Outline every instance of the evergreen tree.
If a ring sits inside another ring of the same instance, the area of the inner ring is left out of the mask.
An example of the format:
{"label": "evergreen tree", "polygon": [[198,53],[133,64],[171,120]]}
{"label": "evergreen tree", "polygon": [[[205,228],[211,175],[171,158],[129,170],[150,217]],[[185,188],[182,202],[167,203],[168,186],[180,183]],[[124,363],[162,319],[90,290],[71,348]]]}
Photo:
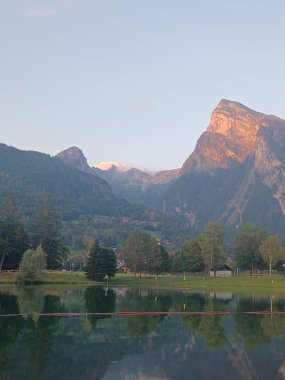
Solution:
{"label": "evergreen tree", "polygon": [[158,255],[159,260],[157,264],[157,267],[155,267],[155,272],[156,274],[169,271],[171,267],[171,263],[168,251],[167,250],[164,246],[160,245],[159,248],[160,251]]}
{"label": "evergreen tree", "polygon": [[17,206],[13,198],[8,196],[4,202],[3,208],[1,213],[0,224],[0,271],[3,269],[17,269],[20,262],[22,256],[25,251],[29,246],[29,240],[23,224],[18,218]]}
{"label": "evergreen tree", "polygon": [[32,231],[33,245],[36,246],[41,245],[43,249],[47,256],[47,269],[55,269],[59,268],[62,262],[66,257],[69,250],[63,245],[59,231],[60,229],[60,225],[58,217],[57,217],[53,203],[49,194],[45,193],[42,200],[39,205],[36,211],[32,227]]}
{"label": "evergreen tree", "polygon": [[117,264],[116,256],[113,250],[104,248],[101,247],[97,239],[93,239],[90,245],[89,249],[89,253],[86,268],[86,276],[91,279],[98,281],[102,281],[106,276],[110,277],[114,277],[116,272]]}

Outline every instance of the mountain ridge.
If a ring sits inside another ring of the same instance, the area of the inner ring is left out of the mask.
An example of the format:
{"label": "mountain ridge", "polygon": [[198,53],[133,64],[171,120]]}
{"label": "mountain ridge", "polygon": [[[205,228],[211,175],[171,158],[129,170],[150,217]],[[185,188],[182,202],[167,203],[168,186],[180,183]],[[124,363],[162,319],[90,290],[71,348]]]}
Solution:
{"label": "mountain ridge", "polygon": [[137,169],[131,169],[121,173],[114,166],[104,172],[94,168],[97,175],[102,177],[109,183],[115,194],[133,203],[139,204],[154,208],[163,212],[168,216],[180,218],[191,225],[192,231],[201,230],[206,222],[210,219],[224,224],[226,228],[233,229],[239,228],[242,223],[256,223],[280,234],[285,226],[285,160],[284,156],[285,146],[285,121],[273,115],[268,115],[254,110],[238,102],[222,99],[212,112],[208,126],[199,138],[193,151],[185,161],[180,169],[158,172],[153,177]]}

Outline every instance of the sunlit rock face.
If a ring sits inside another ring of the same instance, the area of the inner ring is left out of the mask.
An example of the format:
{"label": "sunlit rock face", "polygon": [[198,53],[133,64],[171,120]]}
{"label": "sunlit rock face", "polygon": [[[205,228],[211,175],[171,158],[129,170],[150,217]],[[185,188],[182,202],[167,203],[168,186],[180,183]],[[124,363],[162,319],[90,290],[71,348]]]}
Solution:
{"label": "sunlit rock face", "polygon": [[229,168],[234,162],[243,163],[255,150],[258,131],[262,128],[270,126],[277,118],[257,112],[237,102],[226,100],[221,100],[217,107],[212,113],[209,126],[199,139],[194,151],[184,164],[182,168],[182,174],[191,170],[194,166],[199,170],[212,167]]}
{"label": "sunlit rock face", "polygon": [[221,223],[230,229],[235,229],[246,223],[256,223],[279,235],[284,234],[285,224],[285,121],[277,117],[254,111],[239,103],[222,99],[211,115],[210,124],[198,140],[194,151],[184,163],[180,172],[180,177],[171,185],[166,194],[165,207],[167,212],[182,215],[190,221],[193,228],[201,229],[207,221],[214,220]]}

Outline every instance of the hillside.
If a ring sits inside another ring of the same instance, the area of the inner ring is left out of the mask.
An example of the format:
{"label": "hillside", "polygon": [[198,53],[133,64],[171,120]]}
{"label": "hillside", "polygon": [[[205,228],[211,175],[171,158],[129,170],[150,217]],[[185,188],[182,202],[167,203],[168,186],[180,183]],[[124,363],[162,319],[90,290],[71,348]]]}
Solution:
{"label": "hillside", "polygon": [[86,237],[96,234],[106,243],[113,244],[120,239],[119,235],[126,236],[128,230],[138,225],[151,224],[157,217],[154,213],[143,207],[131,205],[126,201],[115,196],[110,187],[105,181],[96,175],[77,169],[57,158],[42,153],[30,151],[22,151],[0,143],[0,207],[7,195],[13,194],[24,218],[28,225],[38,203],[45,192],[51,193],[57,212],[63,224],[63,229],[67,244],[82,246]]}

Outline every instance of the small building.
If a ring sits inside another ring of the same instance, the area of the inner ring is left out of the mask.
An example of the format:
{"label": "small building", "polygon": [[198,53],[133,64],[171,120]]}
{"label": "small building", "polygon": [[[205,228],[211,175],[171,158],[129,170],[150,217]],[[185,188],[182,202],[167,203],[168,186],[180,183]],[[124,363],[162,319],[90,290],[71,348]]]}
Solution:
{"label": "small building", "polygon": [[217,268],[216,271],[210,271],[210,277],[214,277],[216,275],[218,277],[225,277],[232,276],[233,272],[233,268],[232,270],[228,265],[224,264],[223,266]]}

